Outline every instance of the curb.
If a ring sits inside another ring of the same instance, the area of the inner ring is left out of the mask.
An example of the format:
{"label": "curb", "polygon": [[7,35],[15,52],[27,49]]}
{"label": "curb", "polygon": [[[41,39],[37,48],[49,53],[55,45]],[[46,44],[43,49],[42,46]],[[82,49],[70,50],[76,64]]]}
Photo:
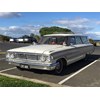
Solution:
{"label": "curb", "polygon": [[35,79],[28,78],[20,76],[13,75],[2,73],[0,73],[0,75],[8,77],[13,78],[24,80],[33,82],[38,83],[44,84],[48,85],[52,87],[68,87],[70,86],[56,84],[55,83],[47,82]]}

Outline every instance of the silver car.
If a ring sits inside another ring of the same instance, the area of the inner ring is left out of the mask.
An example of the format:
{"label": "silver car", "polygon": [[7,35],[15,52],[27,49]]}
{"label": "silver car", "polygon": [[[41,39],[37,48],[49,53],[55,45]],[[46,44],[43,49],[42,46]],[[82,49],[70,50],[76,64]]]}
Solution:
{"label": "silver car", "polygon": [[14,49],[8,50],[7,53],[6,58],[9,63],[9,64],[13,64],[17,66],[17,68],[24,69],[22,68],[32,69],[30,68],[45,70],[53,70],[58,74],[62,73],[63,71],[68,65],[80,60],[86,57],[87,54],[91,54],[94,50],[94,46],[88,42],[88,40],[87,36],[75,34],[53,34],[49,35],[46,35],[42,37],[39,44],[35,44],[30,46],[22,47]]}

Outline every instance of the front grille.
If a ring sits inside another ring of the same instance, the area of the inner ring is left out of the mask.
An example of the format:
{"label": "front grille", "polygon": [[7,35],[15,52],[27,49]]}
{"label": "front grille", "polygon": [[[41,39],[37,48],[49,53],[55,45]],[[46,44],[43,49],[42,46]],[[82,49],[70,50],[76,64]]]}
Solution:
{"label": "front grille", "polygon": [[15,57],[21,59],[27,59],[27,55],[25,54],[15,54]]}
{"label": "front grille", "polygon": [[21,53],[15,53],[14,56],[15,59],[22,59],[35,60],[39,60],[40,55],[38,54],[33,54]]}
{"label": "front grille", "polygon": [[34,60],[39,60],[38,57],[38,55],[27,55],[27,59]]}

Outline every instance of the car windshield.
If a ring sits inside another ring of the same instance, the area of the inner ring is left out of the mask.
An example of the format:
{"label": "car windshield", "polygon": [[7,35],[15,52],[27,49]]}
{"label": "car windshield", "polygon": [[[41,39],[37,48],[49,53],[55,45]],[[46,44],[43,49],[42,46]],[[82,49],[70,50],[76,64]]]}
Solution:
{"label": "car windshield", "polygon": [[39,43],[42,44],[46,44],[55,45],[53,44],[59,45],[63,45],[67,43],[66,40],[67,42],[67,38],[64,36],[46,36],[42,37]]}

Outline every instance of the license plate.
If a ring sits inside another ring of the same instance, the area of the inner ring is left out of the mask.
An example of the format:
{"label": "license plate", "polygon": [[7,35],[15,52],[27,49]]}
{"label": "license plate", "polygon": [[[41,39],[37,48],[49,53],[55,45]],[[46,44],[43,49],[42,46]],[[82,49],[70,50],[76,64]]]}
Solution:
{"label": "license plate", "polygon": [[29,65],[27,65],[21,64],[20,67],[22,68],[29,69]]}

